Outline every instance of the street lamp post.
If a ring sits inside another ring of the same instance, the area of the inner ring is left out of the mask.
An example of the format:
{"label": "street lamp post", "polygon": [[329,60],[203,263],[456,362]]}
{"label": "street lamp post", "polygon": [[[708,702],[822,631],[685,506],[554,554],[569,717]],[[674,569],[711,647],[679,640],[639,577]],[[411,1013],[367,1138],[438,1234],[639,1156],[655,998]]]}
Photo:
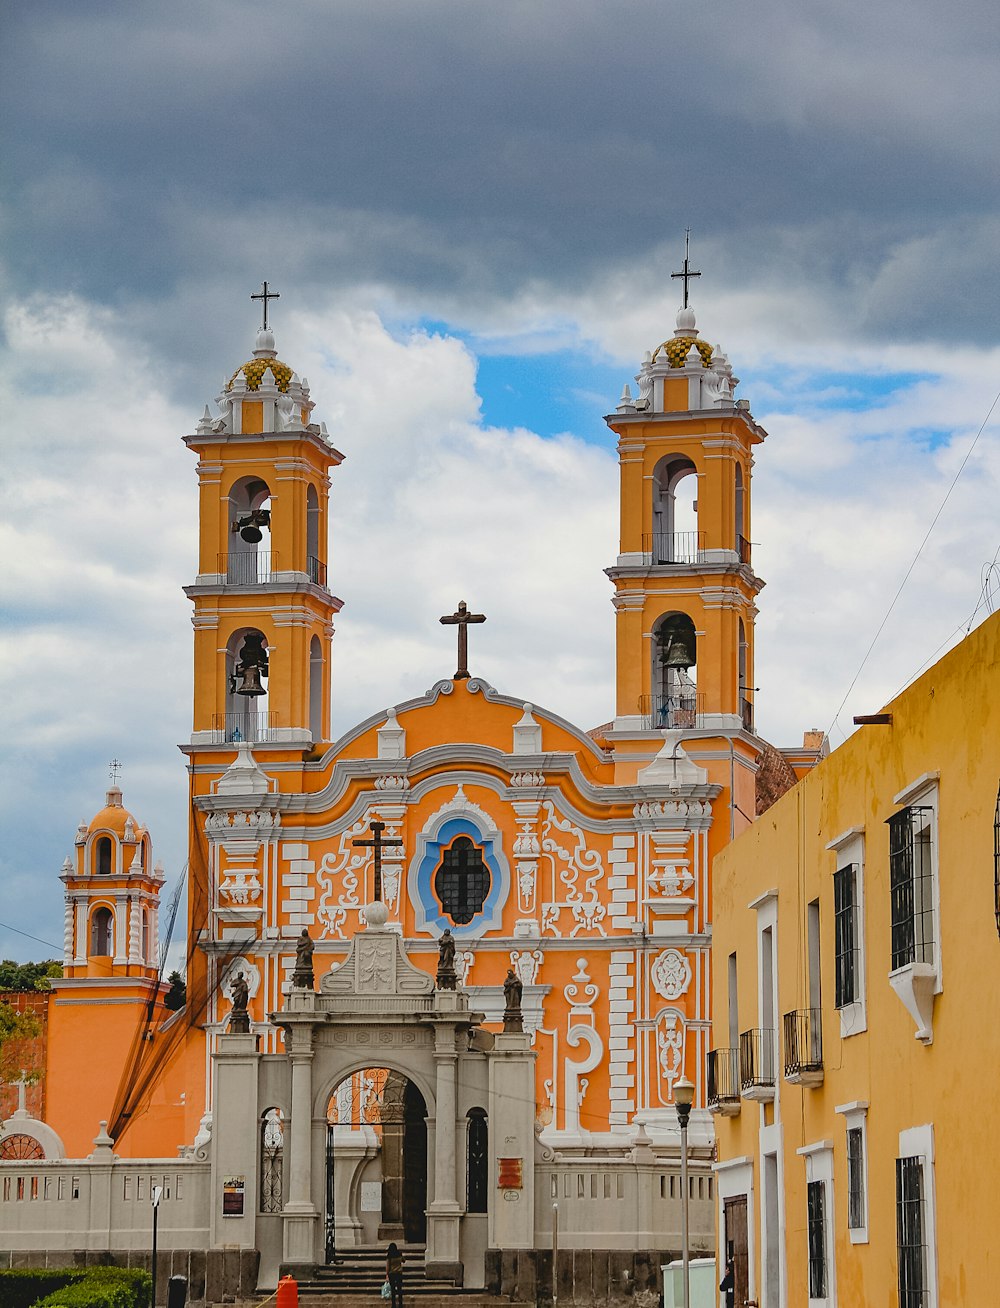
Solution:
{"label": "street lamp post", "polygon": [[152,1286],[151,1291],[151,1308],[156,1308],[157,1280],[157,1244],[158,1210],[163,1191],[162,1186],[151,1186],[150,1197],[152,1212],[152,1244],[151,1267]]}
{"label": "street lamp post", "polygon": [[682,1264],[683,1304],[684,1308],[690,1308],[690,1277],[688,1156],[687,1138],[688,1124],[694,1096],[695,1086],[683,1075],[674,1085],[673,1090],[680,1131],[681,1151],[682,1229]]}

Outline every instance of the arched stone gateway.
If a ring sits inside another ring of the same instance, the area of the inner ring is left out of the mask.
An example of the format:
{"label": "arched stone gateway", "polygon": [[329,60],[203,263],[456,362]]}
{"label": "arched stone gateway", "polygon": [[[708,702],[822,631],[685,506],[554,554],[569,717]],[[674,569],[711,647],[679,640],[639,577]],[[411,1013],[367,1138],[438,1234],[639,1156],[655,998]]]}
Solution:
{"label": "arched stone gateway", "polygon": [[[495,1035],[483,1029],[463,989],[435,989],[434,978],[409,962],[400,934],[388,927],[381,902],[366,909],[367,927],[352,939],[346,960],[322,976],[318,990],[293,987],[271,1020],[284,1031],[284,1054],[261,1055],[257,1035],[221,1035],[215,1061],[213,1156],[213,1241],[260,1248],[264,1284],[268,1264],[307,1278],[316,1266],[369,1240],[426,1238],[425,1272],[475,1289],[484,1286],[487,1249],[531,1249],[534,1242],[534,1058],[528,1035],[513,1031]],[[500,1153],[504,1163],[504,1190],[498,1189]]]}

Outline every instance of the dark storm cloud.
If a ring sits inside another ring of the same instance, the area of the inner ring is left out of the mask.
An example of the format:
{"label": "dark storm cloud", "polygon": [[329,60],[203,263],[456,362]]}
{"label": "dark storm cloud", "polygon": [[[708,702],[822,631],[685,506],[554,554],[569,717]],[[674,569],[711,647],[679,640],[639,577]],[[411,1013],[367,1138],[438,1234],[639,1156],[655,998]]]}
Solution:
{"label": "dark storm cloud", "polygon": [[996,13],[987,2],[944,7],[921,0],[812,6],[764,0],[741,4],[422,1],[264,5],[240,3],[35,4],[8,17],[5,76],[11,186],[6,219],[13,291],[70,289],[121,306],[263,275],[279,278],[302,299],[309,287],[369,283],[479,306],[539,283],[564,292],[628,266],[691,224],[720,281],[857,290],[859,325],[904,335],[937,330],[944,309],[969,300],[962,328],[981,336],[996,329],[983,281],[993,278],[992,182],[1000,113],[995,88]]}

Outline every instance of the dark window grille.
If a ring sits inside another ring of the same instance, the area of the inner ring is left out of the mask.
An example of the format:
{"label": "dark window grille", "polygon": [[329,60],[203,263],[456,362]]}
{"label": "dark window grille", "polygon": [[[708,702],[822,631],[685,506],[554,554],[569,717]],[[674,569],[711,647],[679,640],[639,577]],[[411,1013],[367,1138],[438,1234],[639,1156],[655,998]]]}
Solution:
{"label": "dark window grille", "polygon": [[467,836],[459,836],[443,851],[442,859],[434,878],[434,888],[443,910],[457,926],[467,924],[481,911],[490,888],[490,872],[483,860],[482,851]]}
{"label": "dark window grille", "polygon": [[933,917],[933,872],[931,862],[930,821],[931,809],[926,806],[910,806],[887,819],[890,831],[890,879],[892,970],[915,962],[934,963]]}
{"label": "dark window grille", "polygon": [[860,971],[857,890],[857,865],[851,864],[836,871],[834,875],[835,943],[835,1005],[839,1009],[855,1001],[859,996]]}
{"label": "dark window grille", "polygon": [[998,787],[997,798],[994,821],[994,867],[995,915],[998,934],[1000,936],[1000,787]]}
{"label": "dark window grille", "polygon": [[864,1174],[864,1133],[862,1127],[848,1129],[847,1136],[848,1185],[848,1227],[853,1230],[863,1229],[866,1224]]}
{"label": "dark window grille", "polygon": [[488,1123],[486,1113],[481,1109],[472,1109],[468,1116],[467,1141],[467,1212],[472,1213],[487,1213],[488,1177]]}
{"label": "dark window grille", "polygon": [[809,1294],[811,1298],[824,1298],[827,1294],[826,1231],[825,1214],[825,1184],[817,1181],[807,1184],[808,1252]]}
{"label": "dark window grille", "polygon": [[282,1212],[283,1132],[283,1125],[279,1109],[270,1109],[265,1113],[261,1127],[260,1185],[260,1213],[265,1214],[274,1214]]}
{"label": "dark window grille", "polygon": [[922,1165],[919,1156],[896,1159],[896,1198],[898,1277],[898,1296],[899,1308],[926,1308],[928,1297],[926,1285],[926,1256]]}

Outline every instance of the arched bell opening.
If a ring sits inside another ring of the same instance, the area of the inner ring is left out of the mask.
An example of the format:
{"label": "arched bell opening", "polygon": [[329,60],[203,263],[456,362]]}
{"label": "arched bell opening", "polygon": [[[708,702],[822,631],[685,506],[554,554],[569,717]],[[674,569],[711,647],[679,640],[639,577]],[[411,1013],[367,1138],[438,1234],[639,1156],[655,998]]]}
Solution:
{"label": "arched bell opening", "polygon": [[330,1262],[348,1247],[373,1243],[422,1244],[426,1239],[427,1177],[427,1106],[418,1086],[401,1072],[383,1067],[361,1069],[345,1077],[330,1096],[327,1108],[326,1194],[326,1260]]}
{"label": "arched bell opening", "polygon": [[114,916],[111,910],[104,906],[98,906],[92,910],[90,921],[90,955],[94,957],[108,957],[113,955],[114,925]]}
{"label": "arched bell opening", "polygon": [[143,906],[141,913],[141,933],[140,940],[141,960],[144,966],[152,965],[151,921],[150,912],[148,906]]}
{"label": "arched bell opening", "polygon": [[224,557],[225,562],[224,573],[228,584],[255,584],[269,580],[272,571],[276,570],[276,564],[271,548],[271,494],[267,483],[258,477],[248,476],[235,481],[229,492],[229,551]]}
{"label": "arched bell opening", "polygon": [[738,683],[740,703],[740,713],[744,727],[749,731],[753,731],[753,703],[751,697],[751,693],[754,688],[750,686],[748,680],[749,676],[748,643],[745,624],[741,617],[738,626]]}
{"label": "arched bell opening", "polygon": [[321,642],[317,636],[313,636],[310,643],[309,686],[309,726],[314,744],[326,739],[327,735],[325,728],[323,709],[324,672],[325,664]]}
{"label": "arched bell opening", "polygon": [[225,741],[236,743],[246,741],[253,743],[269,740],[273,723],[268,701],[269,656],[266,637],[257,628],[246,628],[234,632],[228,640],[226,650],[226,682]]}
{"label": "arched bell opening", "polygon": [[96,876],[110,876],[114,869],[114,850],[113,843],[110,837],[106,835],[101,835],[95,840],[93,848],[93,871]]}
{"label": "arched bell opening", "polygon": [[653,516],[652,559],[655,564],[681,564],[698,562],[699,551],[705,547],[699,531],[697,506],[698,490],[697,471],[693,462],[685,456],[667,455],[656,464],[653,476]]}
{"label": "arched bell opening", "polygon": [[320,507],[318,494],[313,484],[307,486],[306,523],[307,549],[307,567],[310,580],[320,585],[326,585],[326,564],[321,560],[320,543]]}
{"label": "arched bell opening", "polygon": [[691,729],[696,726],[699,713],[697,683],[697,638],[693,620],[683,612],[673,612],[662,616],[654,626],[652,644],[652,688],[649,724],[655,728]]}
{"label": "arched bell opening", "polygon": [[750,544],[747,538],[746,503],[746,491],[742,466],[737,464],[735,470],[734,509],[734,516],[735,536],[734,547],[739,556],[741,562],[749,564],[750,560]]}

